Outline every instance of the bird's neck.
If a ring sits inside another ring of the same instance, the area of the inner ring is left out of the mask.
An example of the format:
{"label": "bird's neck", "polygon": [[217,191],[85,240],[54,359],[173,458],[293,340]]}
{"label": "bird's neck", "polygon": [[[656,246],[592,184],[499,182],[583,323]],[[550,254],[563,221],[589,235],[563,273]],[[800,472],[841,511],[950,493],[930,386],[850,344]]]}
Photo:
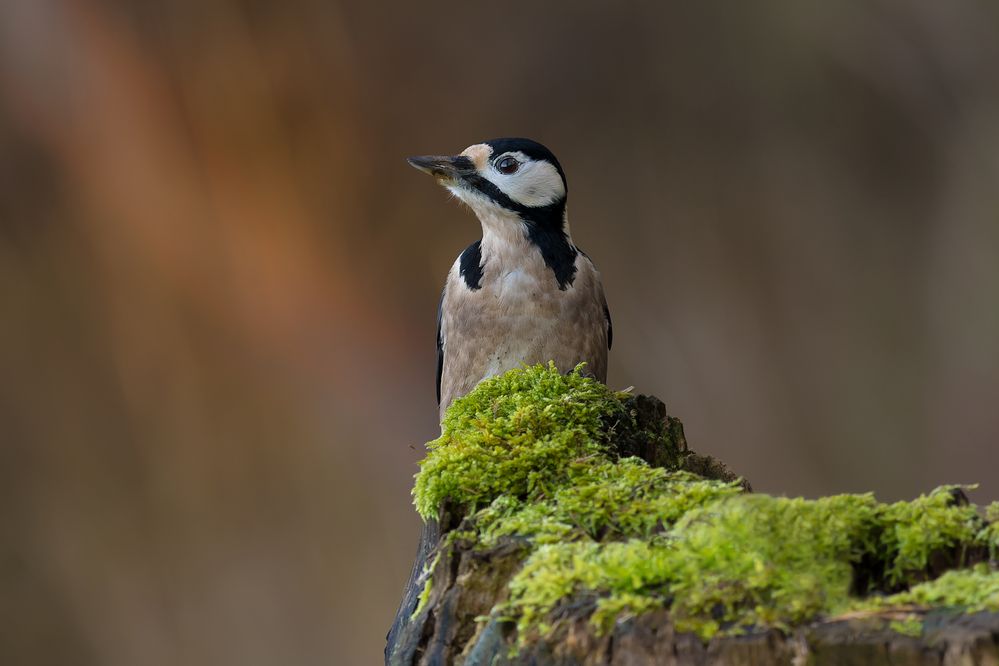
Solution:
{"label": "bird's neck", "polygon": [[568,223],[566,219],[562,229],[545,229],[525,223],[518,215],[505,211],[490,211],[480,211],[478,216],[482,226],[483,235],[480,248],[484,265],[499,275],[524,268],[552,270],[560,287],[564,289],[572,280],[575,270],[574,265],[577,251],[569,234]]}
{"label": "bird's neck", "polygon": [[[529,236],[529,225],[515,213],[491,208],[475,211],[481,225],[483,234],[482,243],[483,249],[501,246],[521,247],[526,249],[532,242]],[[572,244],[567,216],[564,216],[562,230],[551,230],[550,234],[564,237],[568,243]]]}
{"label": "bird's neck", "polygon": [[482,230],[482,249],[485,254],[496,254],[499,250],[505,254],[511,251],[519,250],[525,254],[529,248],[525,223],[515,214],[503,212],[485,211],[478,215]]}

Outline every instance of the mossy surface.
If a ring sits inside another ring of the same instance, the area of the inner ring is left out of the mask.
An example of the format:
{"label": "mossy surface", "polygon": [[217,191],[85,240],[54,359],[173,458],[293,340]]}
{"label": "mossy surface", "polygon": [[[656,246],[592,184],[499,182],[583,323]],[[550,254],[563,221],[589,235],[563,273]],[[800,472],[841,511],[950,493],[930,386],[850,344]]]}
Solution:
{"label": "mossy surface", "polygon": [[884,531],[879,545],[884,551],[893,555],[887,573],[890,584],[903,584],[909,574],[925,570],[930,558],[934,554],[962,544],[976,544],[979,531],[983,528],[982,521],[975,507],[959,498],[963,495],[958,486],[944,486],[912,501],[893,503],[882,508],[880,518]]}
{"label": "mossy surface", "polygon": [[[665,427],[654,433],[653,450],[643,452],[645,460],[620,455],[633,449],[615,444],[615,435],[635,426],[626,397],[576,373],[561,374],[552,367],[535,366],[486,381],[448,411],[441,438],[432,443],[415,482],[415,504],[423,517],[435,516],[445,502],[465,517],[455,534],[470,549],[488,550],[507,538],[526,542],[524,562],[509,583],[507,600],[493,608],[492,615],[516,621],[520,642],[546,636],[562,618],[583,613],[601,630],[610,629],[619,618],[665,608],[676,627],[707,639],[717,634],[737,634],[752,628],[786,629],[814,619],[896,606],[943,606],[977,610],[999,610],[999,574],[985,567],[967,568],[974,562],[994,558],[999,542],[999,505],[992,505],[984,519],[955,486],[945,486],[909,502],[879,503],[871,494],[841,495],[812,500],[745,494],[737,482],[706,479],[682,470],[683,456]],[[915,621],[902,620],[898,630],[916,631]]]}
{"label": "mossy surface", "polygon": [[970,568],[947,571],[934,580],[914,585],[909,590],[875,601],[877,605],[885,607],[912,605],[925,608],[938,608],[957,609],[963,612],[974,612],[999,609],[999,575],[983,563]]}
{"label": "mossy surface", "polygon": [[979,540],[986,544],[989,550],[989,559],[994,562],[999,560],[999,501],[989,504],[985,511],[986,524],[982,529],[978,536]]}
{"label": "mossy surface", "polygon": [[460,507],[474,508],[501,496],[515,497],[541,496],[571,482],[591,458],[601,456],[606,450],[605,420],[626,417],[621,401],[605,386],[584,377],[577,371],[562,375],[552,365],[515,370],[483,382],[471,393],[455,401],[448,410],[442,425],[442,436],[427,445],[431,452],[422,463],[413,493],[418,512],[425,518],[434,516],[445,498]]}
{"label": "mossy surface", "polygon": [[614,541],[631,538],[650,539],[663,532],[693,508],[741,493],[738,484],[706,480],[686,472],[651,467],[640,459],[632,457],[615,462],[607,460],[592,461],[572,471],[571,483],[543,496],[527,500],[502,495],[474,515],[473,522],[478,530],[480,543],[488,548],[500,537],[513,535],[527,537],[538,545],[576,541]]}

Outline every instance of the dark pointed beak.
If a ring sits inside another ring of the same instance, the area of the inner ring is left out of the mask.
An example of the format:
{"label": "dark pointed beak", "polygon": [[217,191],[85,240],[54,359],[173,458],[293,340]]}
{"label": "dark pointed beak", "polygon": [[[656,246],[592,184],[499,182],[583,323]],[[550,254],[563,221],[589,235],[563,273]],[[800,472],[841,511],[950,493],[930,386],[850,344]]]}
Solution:
{"label": "dark pointed beak", "polygon": [[462,156],[418,156],[407,158],[407,162],[415,168],[439,179],[459,180],[466,176],[475,173],[474,165],[469,158]]}

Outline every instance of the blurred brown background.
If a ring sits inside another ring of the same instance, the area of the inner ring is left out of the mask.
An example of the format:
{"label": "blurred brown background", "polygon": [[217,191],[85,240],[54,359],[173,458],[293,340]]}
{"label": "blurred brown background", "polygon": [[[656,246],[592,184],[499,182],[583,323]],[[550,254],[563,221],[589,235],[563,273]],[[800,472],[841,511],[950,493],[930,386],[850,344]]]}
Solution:
{"label": "blurred brown background", "polygon": [[828,3],[406,3],[5,0],[0,15],[0,664],[374,664],[408,572],[419,526],[408,493],[424,441],[435,437],[434,316],[440,285],[455,255],[479,234],[475,220],[402,160],[408,154],[455,151],[489,137],[523,134],[549,144],[568,170],[573,236],[602,269],[616,327],[610,384],[658,394],[685,421],[692,446],[723,458],[765,492],[809,495],[874,489],[882,499],[909,497],[942,482],[982,482],[976,501],[999,497],[999,35],[999,5],[992,1],[876,0]]}

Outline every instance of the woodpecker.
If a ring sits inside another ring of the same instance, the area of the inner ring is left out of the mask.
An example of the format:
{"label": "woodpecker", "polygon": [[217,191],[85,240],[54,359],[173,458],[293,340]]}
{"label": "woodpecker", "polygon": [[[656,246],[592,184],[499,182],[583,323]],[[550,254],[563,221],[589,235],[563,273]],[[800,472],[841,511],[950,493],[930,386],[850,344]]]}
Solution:
{"label": "woodpecker", "polygon": [[563,168],[549,149],[531,139],[502,138],[471,145],[456,156],[423,156],[407,158],[410,165],[432,176],[477,215],[483,236],[460,253],[447,275],[437,313],[437,397],[441,421],[449,405],[486,378],[526,364],[554,362],[561,371],[568,371],[585,361],[585,372],[606,383],[607,358],[612,342],[612,324],[599,274],[588,256],[573,244],[566,213],[567,184]]}

